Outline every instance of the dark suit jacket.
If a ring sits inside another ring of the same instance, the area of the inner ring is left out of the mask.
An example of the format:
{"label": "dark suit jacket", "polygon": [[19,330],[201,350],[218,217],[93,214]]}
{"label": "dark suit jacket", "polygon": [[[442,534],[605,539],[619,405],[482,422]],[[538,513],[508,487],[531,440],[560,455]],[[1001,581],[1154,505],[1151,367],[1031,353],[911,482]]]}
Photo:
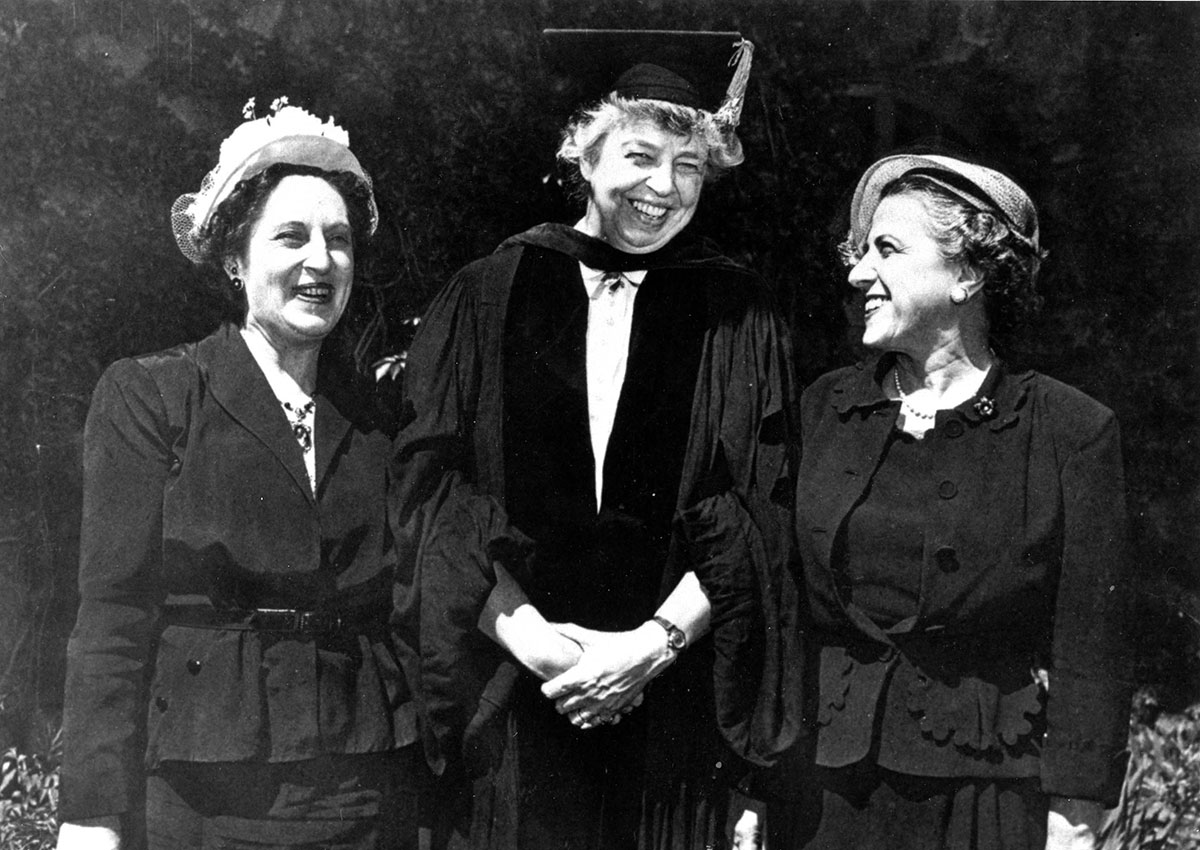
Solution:
{"label": "dark suit jacket", "polygon": [[[111,365],[95,389],[85,435],[80,579],[81,607],[68,650],[62,814],[67,820],[129,811],[140,797],[144,769],[166,761],[291,761],[328,753],[359,753],[388,750],[415,740],[413,712],[386,630],[396,552],[386,520],[387,470],[393,427],[373,403],[372,387],[322,356],[316,398],[317,494],[312,494],[299,446],[261,370],[235,328],[228,325],[202,341]],[[380,626],[319,636],[163,625],[162,605],[198,605],[222,608],[293,608],[338,612],[376,608]]]}
{"label": "dark suit jacket", "polygon": [[[798,485],[797,528],[806,579],[810,625],[821,659],[815,704],[818,764],[835,768],[870,758],[890,770],[925,776],[996,777],[1040,776],[1046,793],[1114,802],[1121,783],[1128,721],[1131,673],[1124,621],[1128,584],[1123,473],[1117,424],[1111,411],[1064,384],[1033,372],[1011,375],[996,367],[979,393],[987,402],[941,413],[926,439],[936,441],[928,493],[914,489],[912,498],[927,509],[926,542],[916,614],[884,632],[848,600],[836,554],[846,518],[869,486],[898,412],[879,387],[892,362],[886,358],[825,374],[805,392],[801,401],[803,453]],[[1049,691],[1034,679],[1037,669],[1049,670]]]}

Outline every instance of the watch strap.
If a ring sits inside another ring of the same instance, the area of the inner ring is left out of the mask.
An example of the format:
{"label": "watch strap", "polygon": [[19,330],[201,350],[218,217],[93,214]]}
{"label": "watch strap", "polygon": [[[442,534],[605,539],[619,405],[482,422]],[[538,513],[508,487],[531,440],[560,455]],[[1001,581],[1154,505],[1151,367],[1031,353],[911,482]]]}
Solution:
{"label": "watch strap", "polygon": [[673,652],[678,652],[686,647],[687,641],[686,634],[679,628],[664,617],[656,615],[651,619],[665,630],[667,638],[667,646]]}

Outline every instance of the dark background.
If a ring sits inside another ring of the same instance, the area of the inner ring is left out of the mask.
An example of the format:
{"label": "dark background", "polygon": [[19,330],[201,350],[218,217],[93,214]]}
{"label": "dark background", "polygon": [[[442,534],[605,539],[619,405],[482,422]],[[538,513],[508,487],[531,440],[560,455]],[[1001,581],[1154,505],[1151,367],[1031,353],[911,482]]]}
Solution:
{"label": "dark background", "polygon": [[945,139],[1001,163],[1031,192],[1043,214],[1045,314],[1024,346],[1005,355],[1078,386],[1116,410],[1123,425],[1138,573],[1138,682],[1170,712],[1200,699],[1200,609],[1197,356],[1200,129],[1200,7],[1182,3],[817,2],[782,4],[709,1],[390,0],[0,0],[0,748],[18,742],[59,708],[66,636],[74,618],[82,424],[95,378],[114,359],[201,337],[218,321],[218,302],[172,241],[167,212],[176,195],[195,190],[252,95],[261,114],[277,95],[341,123],[376,184],[383,220],[353,318],[363,363],[404,350],[414,317],[454,270],[520,229],[544,220],[574,221],[579,212],[565,197],[554,162],[557,133],[579,93],[542,67],[538,38],[542,27],[738,29],[758,46],[742,129],[748,162],[706,192],[695,225],[770,280],[791,324],[802,380],[854,359],[855,315],[834,249],[857,174],[879,154],[916,140]]}

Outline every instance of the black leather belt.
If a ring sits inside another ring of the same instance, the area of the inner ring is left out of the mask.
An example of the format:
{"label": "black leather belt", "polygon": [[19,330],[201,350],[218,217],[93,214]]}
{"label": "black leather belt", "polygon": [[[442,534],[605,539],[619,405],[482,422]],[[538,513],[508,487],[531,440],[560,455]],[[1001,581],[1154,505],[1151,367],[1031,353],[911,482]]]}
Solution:
{"label": "black leather belt", "polygon": [[203,605],[165,606],[163,617],[165,624],[199,628],[313,634],[344,632],[349,633],[362,631],[369,627],[382,627],[386,622],[388,612],[378,607],[340,612],[313,611],[296,609],[268,608],[244,609],[219,608]]}

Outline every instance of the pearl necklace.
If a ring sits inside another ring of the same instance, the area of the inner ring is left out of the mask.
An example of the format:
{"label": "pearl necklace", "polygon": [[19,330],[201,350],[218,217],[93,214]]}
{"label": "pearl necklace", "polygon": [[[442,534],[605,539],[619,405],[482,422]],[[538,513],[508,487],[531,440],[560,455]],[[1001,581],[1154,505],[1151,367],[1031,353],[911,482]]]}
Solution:
{"label": "pearl necklace", "polygon": [[930,413],[917,410],[911,403],[902,388],[899,376],[898,367],[893,367],[894,384],[901,403],[901,412],[905,417],[932,423],[936,418],[936,411]]}

